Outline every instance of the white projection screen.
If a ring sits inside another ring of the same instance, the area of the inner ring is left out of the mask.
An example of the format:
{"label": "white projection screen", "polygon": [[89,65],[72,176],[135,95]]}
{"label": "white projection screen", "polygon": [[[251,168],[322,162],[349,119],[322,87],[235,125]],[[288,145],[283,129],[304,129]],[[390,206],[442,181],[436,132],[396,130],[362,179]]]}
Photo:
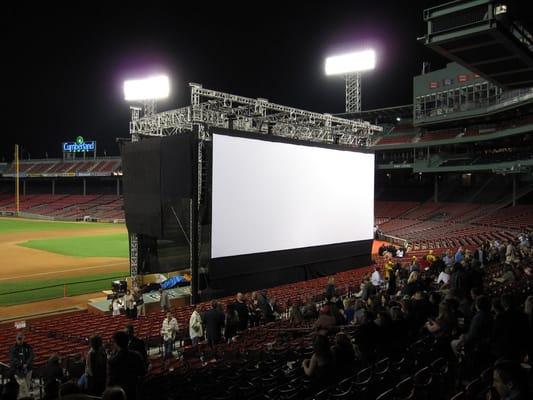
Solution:
{"label": "white projection screen", "polygon": [[211,258],[217,258],[366,240],[373,239],[374,209],[374,154],[321,147],[214,134],[213,139],[212,178],[212,219]]}

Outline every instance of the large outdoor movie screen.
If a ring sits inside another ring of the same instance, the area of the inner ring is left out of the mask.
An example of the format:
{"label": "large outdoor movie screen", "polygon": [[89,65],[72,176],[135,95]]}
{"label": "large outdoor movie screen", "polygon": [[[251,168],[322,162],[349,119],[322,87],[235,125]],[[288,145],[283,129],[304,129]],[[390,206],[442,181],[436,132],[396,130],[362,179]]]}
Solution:
{"label": "large outdoor movie screen", "polygon": [[212,222],[211,257],[215,258],[260,253],[373,239],[374,209],[374,154],[354,151],[247,138],[218,134],[213,134],[212,192]]}

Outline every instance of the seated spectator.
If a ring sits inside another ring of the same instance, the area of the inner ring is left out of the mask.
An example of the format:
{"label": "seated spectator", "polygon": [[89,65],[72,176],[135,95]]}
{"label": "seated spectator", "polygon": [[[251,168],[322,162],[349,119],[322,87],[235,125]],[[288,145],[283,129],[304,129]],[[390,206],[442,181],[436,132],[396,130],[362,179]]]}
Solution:
{"label": "seated spectator", "polygon": [[436,319],[429,319],[425,325],[426,329],[436,337],[446,337],[451,335],[457,324],[456,318],[453,312],[451,307],[446,302],[442,302],[439,307],[439,314]]}
{"label": "seated spectator", "polygon": [[108,387],[104,392],[102,396],[102,400],[127,400],[126,395],[123,389],[117,386],[112,386],[114,387]]}
{"label": "seated spectator", "polygon": [[377,289],[368,278],[364,278],[366,279],[363,279],[363,284],[364,286],[361,294],[361,298],[365,301],[371,296],[376,294],[377,293]]}
{"label": "seated spectator", "polygon": [[493,334],[491,340],[496,358],[503,358],[519,362],[522,360],[527,351],[528,345],[528,321],[526,316],[521,310],[516,307],[513,296],[509,294],[503,294],[500,301],[503,311],[496,315],[494,322]]}
{"label": "seated spectator", "polygon": [[500,277],[494,278],[495,283],[496,282],[503,283],[511,283],[515,281],[516,279],[513,270],[512,265],[506,263],[503,275]]}
{"label": "seated spectator", "polygon": [[318,317],[317,306],[311,297],[309,297],[306,302],[304,306],[302,308],[302,314],[305,320],[310,320],[314,319]]}
{"label": "seated spectator", "polygon": [[519,364],[508,360],[504,360],[496,363],[493,370],[493,381],[492,388],[497,394],[499,399],[525,400],[527,398],[527,389],[524,384],[523,373]]}
{"label": "seated spectator", "polygon": [[354,300],[352,299],[345,299],[344,318],[345,316],[346,324],[350,324],[352,323],[354,319],[355,311]]}
{"label": "seated spectator", "polygon": [[451,341],[452,349],[457,356],[463,349],[467,355],[477,350],[480,351],[485,351],[489,343],[492,329],[492,317],[490,313],[491,303],[489,298],[485,296],[478,296],[476,300],[476,305],[475,307],[477,311],[473,318],[468,331],[458,339]]}
{"label": "seated spectator", "polygon": [[336,318],[332,315],[330,306],[325,305],[320,311],[319,316],[313,326],[314,331],[319,335],[327,335],[331,333],[336,331]]}
{"label": "seated spectator", "polygon": [[347,375],[353,371],[356,360],[356,354],[355,349],[352,343],[350,337],[346,333],[342,332],[338,332],[335,337],[335,343],[331,349],[335,360],[335,364],[337,369],[341,375]]}
{"label": "seated spectator", "polygon": [[58,399],[67,399],[70,397],[75,397],[75,395],[81,395],[78,397],[82,397],[82,391],[80,387],[76,384],[73,382],[66,382],[62,384],[61,384],[59,388],[59,394]]}
{"label": "seated spectator", "polygon": [[407,283],[402,292],[402,294],[409,295],[407,296],[412,296],[417,292],[422,290],[423,286],[419,280],[419,275],[417,271],[412,271],[409,276]]}
{"label": "seated spectator", "polygon": [[301,309],[300,300],[296,300],[293,304],[290,300],[287,304],[288,314],[288,318],[291,323],[297,324],[301,324],[304,320],[304,318]]}
{"label": "seated spectator", "polygon": [[362,299],[358,299],[355,301],[354,310],[353,323],[356,324],[362,324],[365,320],[365,314],[366,310],[364,301]]}
{"label": "seated spectator", "polygon": [[334,357],[329,345],[329,340],[327,336],[317,335],[314,340],[314,352],[311,359],[305,359],[302,363],[302,367],[306,375],[312,378],[315,387],[323,387],[331,384],[331,379],[334,375]]}

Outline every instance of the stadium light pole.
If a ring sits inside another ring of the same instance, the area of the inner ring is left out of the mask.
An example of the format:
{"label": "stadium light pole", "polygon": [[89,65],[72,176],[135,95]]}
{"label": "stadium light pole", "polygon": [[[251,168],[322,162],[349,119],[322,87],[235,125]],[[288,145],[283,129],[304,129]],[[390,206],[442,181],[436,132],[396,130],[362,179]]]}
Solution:
{"label": "stadium light pole", "polygon": [[353,52],[341,55],[327,57],[325,61],[325,71],[326,75],[345,75],[345,110],[347,113],[352,112],[361,112],[361,72],[375,69],[375,51],[369,48],[368,50]]}

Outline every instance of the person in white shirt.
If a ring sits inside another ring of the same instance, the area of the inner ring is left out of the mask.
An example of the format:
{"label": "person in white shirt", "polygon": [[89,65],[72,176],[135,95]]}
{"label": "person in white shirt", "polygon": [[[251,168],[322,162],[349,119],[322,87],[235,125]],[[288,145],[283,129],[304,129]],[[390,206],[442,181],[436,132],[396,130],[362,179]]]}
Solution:
{"label": "person in white shirt", "polygon": [[192,346],[195,347],[197,346],[199,339],[203,337],[203,332],[202,319],[200,314],[197,309],[197,305],[193,305],[193,311],[190,318],[189,323],[189,334],[192,342]]}
{"label": "person in white shirt", "polygon": [[118,316],[120,315],[120,311],[122,307],[122,303],[118,296],[118,295],[115,294],[111,302],[111,306],[112,316]]}
{"label": "person in white shirt", "polygon": [[451,276],[450,275],[450,268],[448,267],[446,267],[439,275],[437,279],[437,283],[442,290],[442,288],[443,286],[448,285]]}
{"label": "person in white shirt", "polygon": [[176,318],[172,317],[171,313],[167,312],[166,318],[163,321],[161,330],[161,334],[163,338],[164,346],[164,359],[172,358],[172,349],[176,334],[178,330],[178,324]]}
{"label": "person in white shirt", "polygon": [[374,271],[371,276],[371,282],[373,286],[381,286],[382,282],[383,284],[383,280],[377,268],[378,267],[374,267]]}

